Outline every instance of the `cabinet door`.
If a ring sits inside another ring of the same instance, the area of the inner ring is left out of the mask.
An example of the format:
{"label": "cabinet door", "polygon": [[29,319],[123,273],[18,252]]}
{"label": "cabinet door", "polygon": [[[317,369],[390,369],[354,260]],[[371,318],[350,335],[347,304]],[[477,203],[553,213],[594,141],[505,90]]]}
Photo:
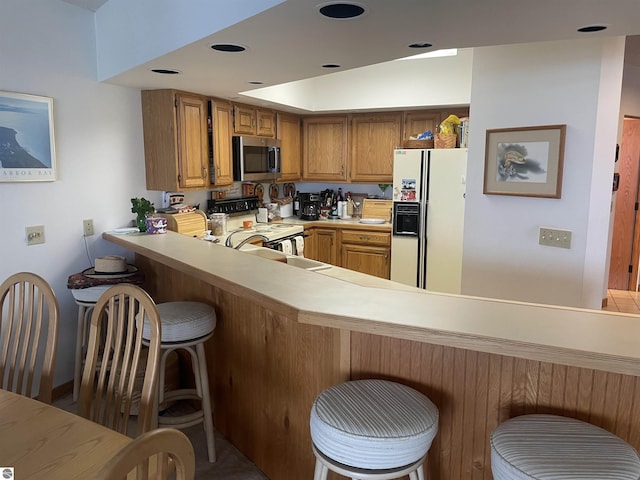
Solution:
{"label": "cabinet door", "polygon": [[293,181],[300,180],[302,147],[301,138],[301,122],[300,117],[294,115],[283,113],[277,113],[277,137],[281,142],[281,171],[279,176],[279,180],[284,181]]}
{"label": "cabinet door", "polygon": [[234,104],[233,123],[233,127],[235,135],[256,135],[256,126],[255,109],[247,106]]}
{"label": "cabinet door", "polygon": [[334,181],[343,182],[347,180],[348,129],[347,116],[325,116],[321,117],[308,117],[303,119],[303,166],[302,179],[306,181],[333,182]]}
{"label": "cabinet door", "polygon": [[315,259],[322,262],[334,265],[338,265],[337,260],[337,235],[335,229],[319,228],[315,228],[316,257]]}
{"label": "cabinet door", "polygon": [[315,228],[311,227],[304,227],[304,233],[306,236],[304,240],[304,256],[310,259],[317,260],[316,230]]}
{"label": "cabinet door", "polygon": [[208,150],[209,146],[207,125],[208,111],[207,99],[203,97],[180,93],[176,93],[178,137],[178,154],[179,186],[183,188],[204,188],[208,186],[208,161],[209,157]]}
{"label": "cabinet door", "polygon": [[233,183],[233,166],[231,136],[232,138],[232,105],[228,102],[215,99],[211,101],[213,137],[213,173],[212,177],[214,186],[229,185]]}
{"label": "cabinet door", "polygon": [[348,269],[375,276],[387,279],[390,279],[390,248],[386,247],[349,244],[342,243],[341,248],[341,266]]}
{"label": "cabinet door", "polygon": [[350,169],[350,178],[352,182],[383,183],[391,183],[393,171],[393,150],[401,145],[402,113],[385,114],[353,115],[351,122],[351,139],[352,143]]}
{"label": "cabinet door", "polygon": [[256,132],[258,136],[271,137],[271,138],[275,137],[275,115],[273,111],[263,110],[258,109],[255,114],[256,116]]}
{"label": "cabinet door", "polygon": [[426,111],[417,111],[405,112],[404,119],[404,124],[403,139],[408,139],[412,136],[414,137],[423,132],[430,131],[434,134],[437,133],[436,129],[439,125],[441,112],[438,110],[428,110]]}
{"label": "cabinet door", "polygon": [[157,190],[174,191],[178,189],[177,134],[175,97],[174,91],[163,89],[161,90],[145,90],[141,92],[146,182],[147,190]]}

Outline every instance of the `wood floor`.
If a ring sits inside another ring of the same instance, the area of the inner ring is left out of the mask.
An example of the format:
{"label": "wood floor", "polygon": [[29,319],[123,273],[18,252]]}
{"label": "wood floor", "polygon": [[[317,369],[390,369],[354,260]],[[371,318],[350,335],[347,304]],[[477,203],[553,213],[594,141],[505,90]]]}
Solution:
{"label": "wood floor", "polygon": [[636,314],[640,314],[640,292],[621,290],[608,290],[607,301],[607,306],[603,308],[603,310],[617,312]]}

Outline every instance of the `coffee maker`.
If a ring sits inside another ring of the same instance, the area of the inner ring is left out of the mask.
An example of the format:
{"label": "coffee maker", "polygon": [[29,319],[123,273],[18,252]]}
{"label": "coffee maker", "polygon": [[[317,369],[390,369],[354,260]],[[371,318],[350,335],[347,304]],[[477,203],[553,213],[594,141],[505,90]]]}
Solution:
{"label": "coffee maker", "polygon": [[316,193],[299,193],[300,203],[299,218],[303,220],[318,220],[320,213],[320,195]]}

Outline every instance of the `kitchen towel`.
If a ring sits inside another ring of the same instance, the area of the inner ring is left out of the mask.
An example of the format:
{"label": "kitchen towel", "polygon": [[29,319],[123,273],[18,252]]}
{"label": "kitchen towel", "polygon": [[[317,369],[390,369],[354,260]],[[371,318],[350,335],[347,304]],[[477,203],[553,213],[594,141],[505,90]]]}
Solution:
{"label": "kitchen towel", "polygon": [[296,250],[296,255],[301,256],[299,257],[304,257],[304,237],[302,236],[298,236],[294,238]]}
{"label": "kitchen towel", "polygon": [[288,255],[292,255],[293,253],[292,243],[291,240],[286,239],[288,240],[284,240],[281,242],[282,250],[283,252]]}

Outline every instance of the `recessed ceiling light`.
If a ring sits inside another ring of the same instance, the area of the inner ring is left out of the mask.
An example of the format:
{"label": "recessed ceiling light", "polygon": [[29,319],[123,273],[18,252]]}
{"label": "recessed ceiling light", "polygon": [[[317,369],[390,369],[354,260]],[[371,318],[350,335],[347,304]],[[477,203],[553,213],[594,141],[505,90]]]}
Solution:
{"label": "recessed ceiling light", "polygon": [[358,17],[365,13],[365,9],[360,5],[355,3],[337,2],[330,2],[332,3],[321,4],[319,7],[319,13],[326,17],[334,19],[350,19]]}
{"label": "recessed ceiling light", "polygon": [[242,46],[243,45],[231,44],[214,44],[210,46],[214,50],[222,52],[242,52],[246,50],[246,47]]}
{"label": "recessed ceiling light", "polygon": [[338,64],[325,64],[321,66],[323,67],[321,68],[326,68],[330,69],[335,68],[340,68],[340,65]]}
{"label": "recessed ceiling light", "polygon": [[429,48],[433,46],[432,44],[428,43],[414,43],[409,45],[409,48],[419,49],[424,48]]}
{"label": "recessed ceiling light", "polygon": [[151,69],[152,72],[160,74],[173,75],[179,74],[181,73],[177,70],[171,69]]}
{"label": "recessed ceiling light", "polygon": [[578,32],[584,33],[588,33],[601,31],[607,29],[607,25],[592,25],[590,26],[585,26],[577,29]]}

